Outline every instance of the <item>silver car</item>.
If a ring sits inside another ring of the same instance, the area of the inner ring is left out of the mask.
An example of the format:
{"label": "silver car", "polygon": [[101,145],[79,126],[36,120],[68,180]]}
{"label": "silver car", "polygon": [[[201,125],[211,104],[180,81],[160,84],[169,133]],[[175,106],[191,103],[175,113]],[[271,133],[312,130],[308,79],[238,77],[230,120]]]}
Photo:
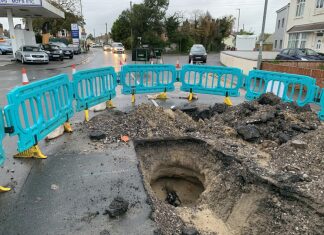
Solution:
{"label": "silver car", "polygon": [[113,53],[123,54],[125,53],[125,49],[122,43],[116,42],[112,44],[112,49]]}
{"label": "silver car", "polygon": [[22,46],[16,51],[15,55],[17,60],[21,61],[22,64],[27,63],[49,63],[49,58],[47,54],[47,53],[37,46],[32,46],[24,45],[26,46]]}

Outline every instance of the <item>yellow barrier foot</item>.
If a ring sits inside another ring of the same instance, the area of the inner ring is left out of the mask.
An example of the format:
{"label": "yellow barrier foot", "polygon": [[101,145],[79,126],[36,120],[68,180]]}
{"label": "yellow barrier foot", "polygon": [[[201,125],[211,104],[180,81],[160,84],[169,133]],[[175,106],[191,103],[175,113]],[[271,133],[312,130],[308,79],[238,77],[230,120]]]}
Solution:
{"label": "yellow barrier foot", "polygon": [[228,97],[228,93],[226,91],[226,96],[224,100],[224,103],[229,106],[233,106],[233,104],[229,96]]}
{"label": "yellow barrier foot", "polygon": [[168,99],[167,94],[168,93],[164,92],[162,93],[158,95],[157,95],[156,99],[162,99],[163,100]]}
{"label": "yellow barrier foot", "polygon": [[64,131],[67,133],[72,133],[73,131],[70,123],[69,122],[65,122],[64,125]]}
{"label": "yellow barrier foot", "polygon": [[43,159],[47,159],[47,155],[46,157],[41,151],[38,145],[36,145],[27,150],[22,152],[15,155],[13,156],[16,158],[32,158]]}
{"label": "yellow barrier foot", "polygon": [[132,94],[131,101],[133,105],[135,102],[135,94]]}
{"label": "yellow barrier foot", "polygon": [[108,100],[106,104],[107,108],[111,109],[116,108],[113,104],[112,100],[109,100],[109,102]]}
{"label": "yellow barrier foot", "polygon": [[0,193],[3,192],[7,192],[11,190],[11,188],[0,186]]}
{"label": "yellow barrier foot", "polygon": [[87,108],[85,111],[84,109],[85,117],[85,122],[88,122],[89,120],[89,111]]}

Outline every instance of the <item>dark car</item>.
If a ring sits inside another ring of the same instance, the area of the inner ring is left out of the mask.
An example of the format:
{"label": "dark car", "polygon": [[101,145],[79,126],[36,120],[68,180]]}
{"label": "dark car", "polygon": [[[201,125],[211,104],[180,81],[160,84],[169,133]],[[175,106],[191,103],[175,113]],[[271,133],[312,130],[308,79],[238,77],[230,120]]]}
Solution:
{"label": "dark car", "polygon": [[68,47],[67,45],[61,42],[51,42],[50,45],[55,45],[60,47],[60,48],[63,52],[64,57],[70,57],[68,58],[72,59],[74,55],[74,51],[73,48]]}
{"label": "dark car", "polygon": [[81,49],[80,45],[70,44],[69,43],[68,47],[72,48],[74,52],[75,55],[81,54]]}
{"label": "dark car", "polygon": [[190,51],[189,58],[189,62],[190,64],[192,60],[193,63],[199,62],[206,63],[207,61],[207,54],[206,50],[204,46],[200,44],[194,44],[191,49]]}
{"label": "dark car", "polygon": [[9,44],[0,44],[0,55],[11,54],[13,53],[12,48]]}
{"label": "dark car", "polygon": [[64,57],[63,51],[59,46],[50,44],[45,44],[40,46],[42,50],[43,50],[48,54],[49,58],[49,60],[58,60],[63,61]]}
{"label": "dark car", "polygon": [[324,56],[318,53],[311,49],[303,48],[291,48],[289,49],[285,49],[280,52],[276,57],[276,60],[299,60],[303,61],[320,60],[324,60]]}

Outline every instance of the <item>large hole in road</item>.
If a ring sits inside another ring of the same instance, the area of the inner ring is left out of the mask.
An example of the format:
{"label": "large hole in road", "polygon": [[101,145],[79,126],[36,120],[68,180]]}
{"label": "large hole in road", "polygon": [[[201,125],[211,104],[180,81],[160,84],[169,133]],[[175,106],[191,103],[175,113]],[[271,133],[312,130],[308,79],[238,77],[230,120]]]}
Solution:
{"label": "large hole in road", "polygon": [[[319,216],[300,201],[296,200],[288,200],[285,194],[278,193],[279,189],[260,178],[260,173],[256,173],[243,164],[234,156],[229,156],[214,149],[204,141],[197,139],[185,138],[179,139],[143,140],[135,141],[135,148],[140,164],[140,170],[142,174],[145,187],[152,202],[153,208],[153,218],[164,234],[181,234],[181,226],[193,226],[202,234],[234,235],[239,234],[294,234],[295,226],[298,230],[302,222],[304,227],[309,222],[321,224]],[[298,210],[301,214],[295,214],[293,210]],[[302,218],[307,218],[307,222]]]}

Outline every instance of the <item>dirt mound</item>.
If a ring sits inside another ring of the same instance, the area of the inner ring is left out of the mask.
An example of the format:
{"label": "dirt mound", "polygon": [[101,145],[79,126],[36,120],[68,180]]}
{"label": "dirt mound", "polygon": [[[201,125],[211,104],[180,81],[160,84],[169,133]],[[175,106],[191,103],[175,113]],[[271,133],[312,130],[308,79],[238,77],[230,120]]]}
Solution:
{"label": "dirt mound", "polygon": [[[216,112],[213,112],[211,117],[205,121],[207,125],[216,122],[234,128],[242,139],[252,142],[260,143],[266,140],[274,141],[278,144],[283,144],[300,134],[316,130],[321,124],[316,113],[312,111],[308,105],[301,107],[294,103],[283,103],[275,96],[269,93],[260,97],[258,100],[250,102],[245,102],[236,106],[230,107],[220,113]],[[214,107],[209,110],[214,110]]]}

